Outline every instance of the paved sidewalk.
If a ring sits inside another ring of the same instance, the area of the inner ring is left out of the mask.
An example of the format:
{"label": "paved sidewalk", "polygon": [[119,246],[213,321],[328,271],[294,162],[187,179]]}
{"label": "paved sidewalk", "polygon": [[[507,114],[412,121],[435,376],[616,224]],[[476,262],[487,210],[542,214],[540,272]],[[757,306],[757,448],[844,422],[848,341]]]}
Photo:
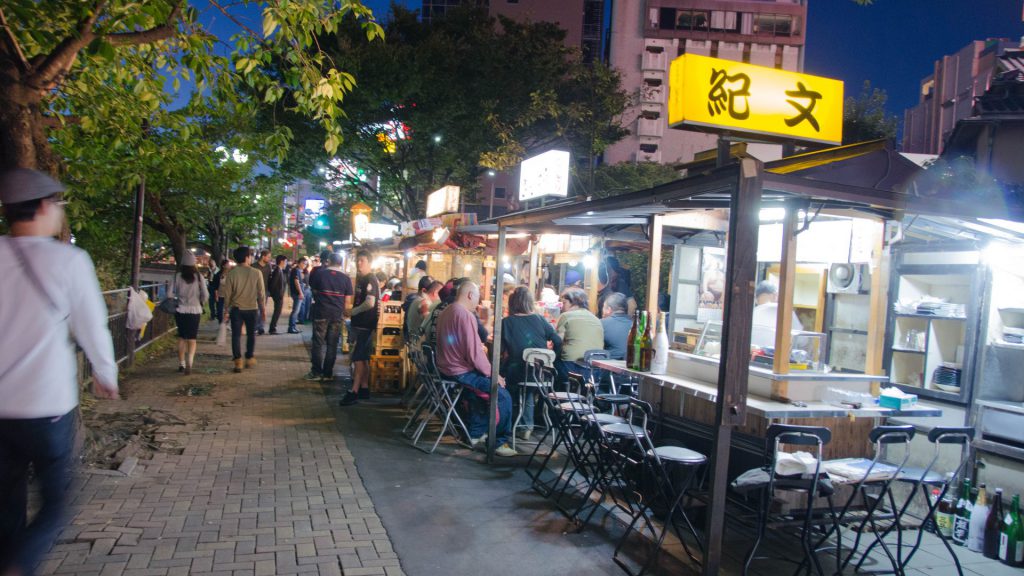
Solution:
{"label": "paved sidewalk", "polygon": [[96,403],[96,411],[113,416],[136,411],[172,421],[140,441],[160,449],[147,460],[144,455],[127,477],[116,471],[84,470],[72,491],[76,514],[41,567],[40,574],[117,575],[231,575],[314,574],[351,576],[403,574],[396,554],[359,476],[352,456],[338,429],[319,383],[301,380],[308,367],[308,354],[299,335],[262,336],[257,339],[257,367],[238,374],[231,373],[229,349],[214,346],[212,323],[206,323],[192,376],[177,374],[176,354],[153,362],[123,383],[125,401]]}

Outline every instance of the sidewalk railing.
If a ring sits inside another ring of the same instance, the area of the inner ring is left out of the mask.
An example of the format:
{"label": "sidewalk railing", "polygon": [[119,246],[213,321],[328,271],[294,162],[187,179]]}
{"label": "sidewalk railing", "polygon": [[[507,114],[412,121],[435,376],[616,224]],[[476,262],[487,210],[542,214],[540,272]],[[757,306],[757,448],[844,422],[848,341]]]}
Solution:
{"label": "sidewalk railing", "polygon": [[[113,342],[116,361],[120,367],[131,365],[135,353],[176,329],[173,316],[154,309],[152,319],[147,325],[141,338],[137,337],[139,332],[130,330],[126,327],[129,287],[102,292],[108,312],[108,326]],[[146,293],[151,301],[158,303],[167,295],[169,288],[168,282],[141,285],[139,289]],[[79,382],[81,386],[92,380],[91,366],[81,349],[77,349]]]}

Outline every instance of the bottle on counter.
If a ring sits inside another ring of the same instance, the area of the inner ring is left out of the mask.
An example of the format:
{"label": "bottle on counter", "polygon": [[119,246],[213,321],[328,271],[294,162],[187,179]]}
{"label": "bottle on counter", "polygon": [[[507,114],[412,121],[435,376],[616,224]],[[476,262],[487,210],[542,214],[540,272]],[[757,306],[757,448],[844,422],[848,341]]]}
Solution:
{"label": "bottle on counter", "polygon": [[1003,517],[1005,513],[1002,503],[1002,488],[997,488],[994,495],[993,500],[989,514],[985,524],[984,534],[983,555],[988,558],[993,559],[999,559],[1000,532],[1000,528]]}
{"label": "bottle on counter", "polygon": [[984,538],[985,528],[990,511],[987,501],[986,484],[980,483],[978,491],[978,495],[972,508],[968,533],[967,545],[969,550],[977,552],[981,552],[984,547]]}
{"label": "bottle on counter", "polygon": [[961,492],[955,508],[952,538],[954,543],[961,546],[965,546],[967,542],[969,529],[971,509],[970,494],[971,494],[970,479],[963,480]]}
{"label": "bottle on counter", "polygon": [[635,361],[635,350],[634,343],[636,339],[638,328],[640,313],[638,309],[634,313],[633,322],[626,341],[626,367],[629,369],[634,369]]}
{"label": "bottle on counter", "polygon": [[659,314],[658,328],[654,343],[654,357],[651,370],[652,374],[661,375],[667,373],[667,367],[669,346],[669,342],[666,325],[667,319],[667,315],[664,311]]}
{"label": "bottle on counter", "polygon": [[[936,510],[935,519],[937,529],[941,535],[947,538],[952,538],[955,504],[953,490],[947,490],[945,495],[940,502]],[[947,485],[953,486],[952,472],[947,475]]]}
{"label": "bottle on counter", "polygon": [[652,364],[654,352],[654,341],[652,333],[652,325],[654,320],[648,312],[643,312],[642,314],[644,331],[640,338],[640,346],[639,350],[640,358],[640,365],[639,370],[643,372],[650,372]]}
{"label": "bottle on counter", "polygon": [[1019,495],[1014,494],[1009,511],[1005,514],[1001,523],[1000,536],[999,559],[1002,563],[1015,567],[1024,566],[1024,528],[1022,528],[1019,509],[1020,503]]}
{"label": "bottle on counter", "polygon": [[630,345],[633,350],[633,362],[629,368],[640,371],[642,362],[642,352],[643,334],[646,327],[647,320],[647,315],[645,311],[639,311],[638,316],[637,331]]}

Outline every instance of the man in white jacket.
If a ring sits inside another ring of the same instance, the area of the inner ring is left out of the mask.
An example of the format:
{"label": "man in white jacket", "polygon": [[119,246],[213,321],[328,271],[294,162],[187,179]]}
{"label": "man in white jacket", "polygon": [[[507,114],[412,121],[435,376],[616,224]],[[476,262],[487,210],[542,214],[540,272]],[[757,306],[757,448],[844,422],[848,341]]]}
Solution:
{"label": "man in white jacket", "polygon": [[[8,272],[0,276],[0,411],[0,573],[9,576],[31,574],[56,537],[67,517],[66,490],[71,479],[79,388],[73,339],[84,351],[92,366],[94,395],[104,398],[118,398],[117,370],[105,306],[90,257],[85,251],[54,239],[62,230],[64,215],[61,183],[35,170],[19,169],[0,174],[0,202],[11,234],[0,237],[0,260],[8,264]],[[43,504],[31,523],[27,523],[28,464],[32,463]]]}

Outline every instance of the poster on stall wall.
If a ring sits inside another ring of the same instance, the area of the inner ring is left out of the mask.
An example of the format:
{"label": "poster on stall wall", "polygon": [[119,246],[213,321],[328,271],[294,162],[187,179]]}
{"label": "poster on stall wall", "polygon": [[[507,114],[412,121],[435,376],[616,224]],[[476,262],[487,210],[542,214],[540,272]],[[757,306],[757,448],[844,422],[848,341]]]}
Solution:
{"label": "poster on stall wall", "polygon": [[726,266],[725,249],[713,247],[704,247],[702,253],[702,263],[700,283],[700,293],[697,314],[697,322],[702,324],[708,321],[721,321],[723,317],[724,299],[726,288]]}

